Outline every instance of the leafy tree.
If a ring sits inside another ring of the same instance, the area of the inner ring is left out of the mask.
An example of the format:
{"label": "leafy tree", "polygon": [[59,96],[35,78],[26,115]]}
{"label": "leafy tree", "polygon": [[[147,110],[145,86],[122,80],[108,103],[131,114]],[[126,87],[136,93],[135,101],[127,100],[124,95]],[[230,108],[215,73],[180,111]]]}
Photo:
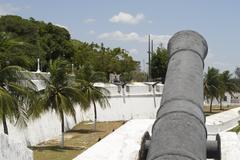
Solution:
{"label": "leafy tree", "polygon": [[74,54],[74,52],[72,44],[70,41],[70,36],[69,32],[65,29],[54,25],[50,23],[46,24],[48,25],[44,25],[44,27],[43,32],[41,32],[39,33],[41,37],[39,38],[41,39],[40,44],[44,49],[46,53],[46,58],[48,61],[53,60],[55,60],[59,58],[63,58],[70,61]]}
{"label": "leafy tree", "polygon": [[74,53],[73,45],[70,40],[71,38],[69,32],[64,28],[54,25],[51,23],[46,23],[41,21],[37,21],[32,18],[28,19],[24,19],[18,16],[7,15],[9,16],[0,16],[0,32],[7,32],[10,36],[18,41],[28,44],[28,48],[25,44],[21,48],[17,47],[13,48],[12,47],[14,55],[18,55],[21,57],[27,58],[34,63],[26,68],[30,70],[35,70],[37,65],[36,59],[40,57],[42,65],[42,70],[44,71],[48,70],[50,61],[60,58],[64,59],[68,61],[72,61]]}
{"label": "leafy tree", "polygon": [[105,74],[102,72],[97,72],[93,71],[90,65],[86,65],[78,72],[77,76],[77,80],[83,85],[83,92],[84,92],[88,102],[88,107],[85,109],[90,108],[91,104],[93,104],[94,110],[94,130],[96,130],[97,114],[97,110],[96,103],[98,103],[99,104],[101,108],[105,109],[108,106],[110,106],[108,99],[109,92],[106,88],[94,85],[95,82],[102,82],[106,81]]}
{"label": "leafy tree", "polygon": [[[101,45],[94,43],[89,43],[83,42],[76,40],[72,40],[69,32],[65,28],[57,26],[51,23],[46,23],[42,21],[38,21],[33,18],[27,19],[22,18],[18,16],[7,16],[0,16],[0,32],[5,32],[18,42],[24,43],[24,45],[16,47],[11,47],[11,52],[9,52],[13,58],[18,57],[22,57],[21,62],[18,60],[19,65],[27,65],[22,60],[26,60],[26,61],[31,63],[24,67],[29,70],[36,70],[37,62],[37,58],[40,58],[41,62],[41,71],[49,71],[49,64],[53,61],[59,58],[67,61],[74,64],[77,68],[84,66],[87,62],[93,66],[93,70],[97,72],[103,72],[106,74],[106,78],[108,78],[109,74],[112,73],[122,74],[126,72],[127,74],[131,74],[139,68],[139,62],[135,61],[129,54],[126,50],[120,48],[116,48],[112,49],[105,47],[103,43]],[[17,62],[16,60],[13,61]]]}
{"label": "leafy tree", "polygon": [[131,81],[133,78],[131,73],[125,72],[121,74],[120,77],[120,81],[124,83],[126,83],[131,82]]}
{"label": "leafy tree", "polygon": [[4,66],[9,65],[17,65],[26,68],[30,67],[32,64],[32,60],[23,53],[21,52],[23,51],[21,51],[24,47],[25,49],[31,47],[28,43],[22,42],[12,38],[10,35],[4,32],[0,32],[0,64]]}
{"label": "leafy tree", "polygon": [[14,45],[18,45],[18,43],[9,38],[6,33],[0,33],[0,88],[0,120],[2,121],[5,134],[8,134],[7,119],[8,119],[12,122],[16,121],[21,127],[26,125],[27,116],[26,112],[26,108],[31,105],[34,98],[34,92],[35,86],[28,78],[27,72],[22,72],[25,70],[19,66],[10,64],[17,63],[13,57],[9,57],[9,53],[10,53],[9,49]]}
{"label": "leafy tree", "polygon": [[83,67],[87,63],[91,65],[93,70],[97,72],[104,72],[106,75],[107,80],[110,73],[125,74],[132,74],[132,72],[138,70],[139,66],[139,62],[133,60],[133,59],[126,50],[120,48],[116,48],[112,49],[104,47],[103,43],[99,46],[98,44],[94,44],[94,43],[89,44],[85,42],[83,43],[79,41],[75,40],[72,40],[73,45],[75,50],[74,60],[75,66],[79,67]]}
{"label": "leafy tree", "polygon": [[145,72],[137,71],[133,71],[132,74],[133,79],[131,80],[138,82],[146,82],[147,80],[147,74]]}
{"label": "leafy tree", "polygon": [[[0,120],[2,121],[5,135],[6,134],[8,134],[8,130],[7,123],[6,119],[9,119],[13,124],[14,120],[20,127],[26,126],[27,124],[27,117],[26,110],[28,106],[26,105],[31,105],[33,102],[34,97],[35,93],[33,89],[35,87],[30,81],[25,78],[25,75],[22,68],[18,66],[5,66],[7,67],[0,68],[0,76],[1,74],[0,81]],[[25,84],[27,84],[26,86],[22,84],[21,79],[26,79],[25,80]]]}
{"label": "leafy tree", "polygon": [[219,89],[219,95],[220,105],[220,109],[222,109],[222,100],[224,99],[225,95],[225,93],[229,93],[232,96],[234,96],[234,93],[238,92],[238,88],[236,83],[232,77],[232,73],[231,75],[229,71],[225,71],[219,75],[220,84]]}
{"label": "leafy tree", "polygon": [[82,67],[87,63],[92,64],[94,64],[95,56],[95,52],[97,52],[96,48],[94,46],[96,45],[90,44],[89,46],[89,44],[85,42],[83,43],[77,40],[72,40],[72,43],[75,51],[74,52],[74,57],[73,62],[77,68],[78,69]]}
{"label": "leafy tree", "polygon": [[161,78],[161,81],[164,83],[167,70],[167,66],[169,57],[168,56],[167,49],[158,47],[155,53],[152,54],[151,61],[151,75],[153,79],[157,79]]}
{"label": "leafy tree", "polygon": [[235,71],[235,73],[239,79],[240,77],[240,67],[237,67]]}
{"label": "leafy tree", "polygon": [[85,107],[86,109],[87,103],[86,99],[81,91],[81,86],[73,81],[70,81],[67,73],[68,71],[67,62],[65,61],[59,60],[55,60],[50,66],[50,76],[49,80],[45,79],[46,87],[47,88],[42,91],[41,90],[41,95],[38,100],[36,105],[33,105],[36,107],[32,107],[30,111],[31,115],[35,118],[39,117],[44,111],[55,111],[56,114],[60,117],[61,123],[61,133],[62,131],[61,147],[64,147],[64,114],[72,116],[76,121],[75,114],[74,104],[80,104],[81,107]]}
{"label": "leafy tree", "polygon": [[204,78],[204,95],[207,100],[211,99],[210,100],[210,112],[212,112],[212,103],[214,98],[216,98],[218,101],[219,95],[220,95],[219,90],[221,83],[219,74],[219,70],[213,67],[209,67],[207,73],[205,73]]}

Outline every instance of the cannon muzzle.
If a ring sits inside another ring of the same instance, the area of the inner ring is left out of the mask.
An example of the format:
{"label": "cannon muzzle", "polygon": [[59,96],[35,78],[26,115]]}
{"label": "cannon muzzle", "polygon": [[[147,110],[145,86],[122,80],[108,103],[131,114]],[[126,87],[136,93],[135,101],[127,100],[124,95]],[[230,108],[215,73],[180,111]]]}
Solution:
{"label": "cannon muzzle", "polygon": [[193,31],[180,31],[171,38],[168,43],[169,61],[161,104],[157,114],[156,120],[153,126],[151,140],[147,156],[147,160],[206,160],[207,150],[207,132],[205,126],[205,117],[203,111],[203,76],[204,60],[207,54],[208,48],[206,40],[198,33]]}

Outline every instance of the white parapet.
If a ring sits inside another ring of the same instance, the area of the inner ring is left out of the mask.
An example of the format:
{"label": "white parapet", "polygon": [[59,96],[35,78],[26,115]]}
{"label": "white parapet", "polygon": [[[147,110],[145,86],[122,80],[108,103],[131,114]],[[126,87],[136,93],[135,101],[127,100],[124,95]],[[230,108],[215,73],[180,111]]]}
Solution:
{"label": "white parapet", "polygon": [[240,141],[236,133],[234,132],[223,132],[220,134],[221,140],[221,158],[222,156],[221,160],[239,160],[240,158]]}
{"label": "white parapet", "polygon": [[137,160],[138,152],[140,148],[140,145],[143,134],[146,131],[150,131],[152,127],[152,125],[154,121],[153,119],[134,119],[136,120],[131,120],[103,139],[81,154],[75,158],[73,159],[76,160]]}
{"label": "white parapet", "polygon": [[240,113],[240,107],[236,108],[226,111],[216,114],[206,117],[206,125],[208,133],[208,134],[212,135],[216,135],[218,133],[230,130],[231,129],[238,125],[238,121],[240,120],[240,116],[239,111]]}
{"label": "white parapet", "polygon": [[18,143],[11,139],[6,135],[4,134],[0,134],[0,160],[33,160],[33,154],[31,150],[27,148],[24,144]]}

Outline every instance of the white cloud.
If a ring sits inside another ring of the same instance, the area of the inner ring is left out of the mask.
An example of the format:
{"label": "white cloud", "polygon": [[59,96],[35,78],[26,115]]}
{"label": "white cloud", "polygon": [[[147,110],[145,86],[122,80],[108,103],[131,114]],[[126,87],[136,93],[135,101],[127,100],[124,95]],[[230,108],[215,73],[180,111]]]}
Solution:
{"label": "white cloud", "polygon": [[85,18],[84,23],[92,23],[96,22],[96,19],[90,18],[86,19]]}
{"label": "white cloud", "polygon": [[89,33],[90,35],[94,35],[95,33],[95,31],[94,30],[90,30]]}
{"label": "white cloud", "polygon": [[97,37],[100,39],[114,40],[121,41],[142,41],[145,40],[141,38],[143,37],[140,37],[137,33],[133,32],[129,33],[123,33],[120,31],[115,31],[113,32],[109,32],[101,34]]}
{"label": "white cloud", "polygon": [[[119,41],[129,42],[129,41],[133,42],[146,43],[148,40],[148,35],[144,35],[142,36],[135,32],[125,33],[120,32],[122,31],[115,31],[113,32],[109,32],[101,34],[97,37],[100,39],[112,40]],[[161,42],[165,48],[167,45],[167,43],[171,36],[169,35],[151,35],[151,39],[153,40],[155,45],[159,45]]]}
{"label": "white cloud", "polygon": [[129,52],[130,54],[134,55],[138,53],[138,50],[134,48],[132,49],[130,49]]}
{"label": "white cloud", "polygon": [[10,3],[0,3],[0,15],[3,15],[14,14],[18,11],[22,9],[21,8],[14,5]]}
{"label": "white cloud", "polygon": [[67,30],[69,30],[68,27],[67,27],[63,25],[57,24],[53,24],[59,27],[64,28]]}
{"label": "white cloud", "polygon": [[133,24],[137,24],[144,19],[144,14],[140,13],[136,14],[136,16],[134,16],[128,13],[124,12],[119,12],[118,15],[114,15],[113,17],[109,19],[110,22],[115,23],[122,23]]}

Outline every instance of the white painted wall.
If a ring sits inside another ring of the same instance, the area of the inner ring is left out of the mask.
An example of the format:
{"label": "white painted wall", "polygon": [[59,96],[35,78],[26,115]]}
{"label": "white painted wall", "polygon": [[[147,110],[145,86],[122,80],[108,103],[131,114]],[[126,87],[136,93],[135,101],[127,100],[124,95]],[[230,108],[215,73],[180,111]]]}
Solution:
{"label": "white painted wall", "polygon": [[0,134],[0,160],[33,160],[33,154],[31,150],[27,148],[24,144],[18,143],[10,139],[9,138],[8,136],[4,134]]}
{"label": "white painted wall", "polygon": [[[139,118],[154,118],[161,101],[161,93],[156,91],[156,101],[157,103],[156,108],[154,105],[153,92],[149,92],[149,87],[142,83],[130,84],[130,92],[126,93],[125,100],[124,104],[122,94],[122,88],[120,94],[118,91],[118,86],[111,84],[95,84],[97,85],[101,85],[110,90],[112,96],[109,98],[110,106],[112,106],[105,109],[101,109],[97,103],[98,121],[104,121],[127,120]],[[25,144],[29,145],[35,145],[41,142],[55,138],[61,134],[61,126],[60,121],[57,115],[53,112],[48,112],[40,116],[42,117],[33,121],[32,120],[28,122],[28,127],[21,129],[13,125],[8,122],[9,132],[9,137]],[[92,107],[86,112],[82,111],[79,106],[76,106],[76,113],[77,123],[86,120],[93,120],[94,116],[93,107]],[[73,118],[65,116],[65,130],[69,130],[71,128],[75,125]],[[39,89],[43,88],[42,84],[35,81],[33,81],[37,84]],[[3,133],[3,128],[0,123],[0,133]],[[163,84],[159,84],[162,92]]]}
{"label": "white painted wall", "polygon": [[[157,109],[159,108],[161,98],[159,97],[156,98],[157,106],[155,109],[154,104],[153,97],[125,97],[125,99],[126,103],[123,103],[123,98],[121,97],[118,97],[114,98],[110,98],[109,101],[111,105],[111,107],[104,109],[100,108],[98,104],[97,107],[98,121],[108,121],[123,120],[127,120],[139,118],[155,118],[156,116]],[[93,120],[94,115],[93,108],[92,108],[86,112],[82,114],[84,120]]]}
{"label": "white painted wall", "polygon": [[[61,126],[60,121],[57,115],[53,112],[48,112],[44,114],[40,118],[33,121],[31,119],[28,123],[28,126],[25,128],[20,128],[8,122],[9,136],[10,138],[29,146],[34,145],[46,140],[49,140],[58,135],[60,135],[61,131]],[[73,118],[65,116],[65,130],[69,130],[71,128],[75,125]],[[82,112],[78,111],[81,109],[76,108],[77,112],[78,121],[79,121],[80,113]],[[1,124],[0,127],[0,132],[3,133],[3,128]]]}

